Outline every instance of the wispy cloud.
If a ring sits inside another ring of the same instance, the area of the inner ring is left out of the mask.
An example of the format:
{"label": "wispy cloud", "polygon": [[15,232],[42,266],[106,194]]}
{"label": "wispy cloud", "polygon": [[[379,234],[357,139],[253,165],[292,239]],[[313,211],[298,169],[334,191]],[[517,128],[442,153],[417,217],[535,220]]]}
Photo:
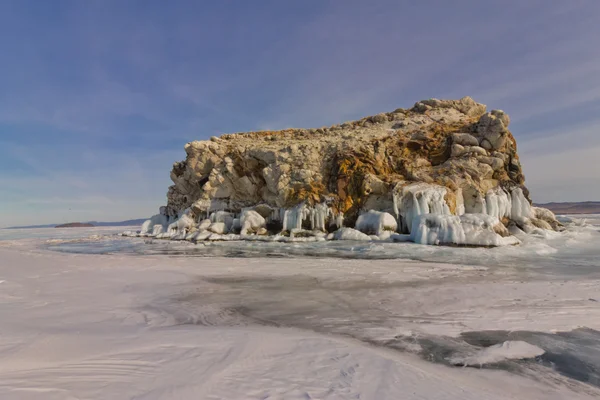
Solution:
{"label": "wispy cloud", "polygon": [[[568,197],[584,199],[599,197],[583,180],[595,179],[583,166],[595,162],[600,101],[600,58],[594,42],[600,35],[600,2],[536,0],[531,1],[444,3],[382,1],[367,3],[361,1],[251,2],[246,3],[181,1],[166,6],[161,2],[83,2],[66,0],[48,5],[33,1],[0,1],[0,45],[5,51],[0,78],[0,225],[53,220],[58,214],[77,209],[82,219],[118,218],[151,214],[164,201],[171,163],[184,157],[183,144],[190,140],[207,138],[215,134],[265,128],[276,129],[294,126],[317,127],[409,105],[422,98],[471,96],[493,108],[502,108],[512,116],[512,129],[519,142],[528,183],[539,196],[560,200],[560,185],[568,186]],[[564,171],[555,171],[561,158],[570,164]],[[578,178],[568,177],[569,170]]]}

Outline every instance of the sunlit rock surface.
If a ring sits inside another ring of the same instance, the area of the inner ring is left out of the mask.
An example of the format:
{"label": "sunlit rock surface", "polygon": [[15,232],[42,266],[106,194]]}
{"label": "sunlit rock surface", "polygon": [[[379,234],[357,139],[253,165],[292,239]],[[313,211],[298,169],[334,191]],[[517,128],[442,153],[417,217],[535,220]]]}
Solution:
{"label": "sunlit rock surface", "polygon": [[417,103],[410,109],[400,109],[329,127],[229,134],[185,144],[186,160],[174,164],[171,176],[174,184],[168,189],[168,205],[143,225],[140,235],[191,240],[208,240],[212,237],[248,238],[252,236],[275,235],[292,238],[322,237],[345,227],[356,229],[356,234],[343,231],[326,237],[331,239],[362,238],[389,240],[394,233],[409,234],[413,241],[424,244],[448,244],[494,246],[519,243],[510,233],[530,233],[542,230],[561,230],[561,225],[550,211],[532,206],[519,159],[515,140],[508,128],[511,119],[501,110],[486,111],[486,106],[466,97],[459,100],[425,100]]}

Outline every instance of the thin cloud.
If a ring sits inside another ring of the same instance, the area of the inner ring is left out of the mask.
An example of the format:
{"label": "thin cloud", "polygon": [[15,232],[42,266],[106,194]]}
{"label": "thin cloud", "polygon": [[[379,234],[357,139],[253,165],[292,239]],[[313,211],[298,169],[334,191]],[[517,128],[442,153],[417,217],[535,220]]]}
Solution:
{"label": "thin cloud", "polygon": [[[241,3],[232,8],[228,2],[179,2],[167,8],[162,4],[67,2],[52,7],[52,18],[36,10],[40,5],[28,2],[0,2],[0,45],[7,50],[0,82],[0,210],[0,225],[49,220],[66,211],[59,201],[69,200],[86,220],[150,215],[164,202],[172,163],[185,157],[184,143],[218,134],[265,128],[318,127],[411,105],[424,97],[455,98],[467,95],[510,114],[531,190],[544,198],[561,199],[555,187],[569,187],[565,197],[587,199],[597,196],[578,177],[594,180],[581,165],[592,165],[597,157],[600,102],[600,56],[592,50],[599,35],[600,2],[581,1],[515,1],[499,3],[470,2],[468,9],[449,3],[432,5],[427,2],[274,2],[267,4]],[[562,160],[567,163],[564,171],[553,170]]]}

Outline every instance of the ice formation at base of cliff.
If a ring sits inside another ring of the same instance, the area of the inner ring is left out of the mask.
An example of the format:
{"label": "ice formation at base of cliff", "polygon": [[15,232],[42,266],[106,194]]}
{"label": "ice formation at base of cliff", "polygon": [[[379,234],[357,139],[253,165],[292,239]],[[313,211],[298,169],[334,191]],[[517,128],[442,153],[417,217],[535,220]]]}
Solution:
{"label": "ice formation at base of cliff", "polygon": [[[459,215],[452,214],[445,198],[446,188],[432,184],[416,183],[405,187],[401,194],[395,196],[392,212],[369,210],[359,215],[353,228],[344,225],[344,215],[336,215],[334,210],[325,203],[311,207],[304,203],[290,208],[273,209],[263,203],[254,209],[246,209],[238,214],[225,211],[212,211],[206,218],[200,217],[195,221],[191,209],[186,209],[178,217],[169,217],[163,214],[156,215],[144,223],[140,232],[128,232],[127,235],[191,241],[218,240],[308,241],[331,240],[400,240],[401,234],[408,235],[409,240],[421,244],[440,245],[499,246],[520,244],[520,240],[511,233],[538,233],[543,230],[552,230],[551,224],[559,224],[552,213],[544,209],[531,207],[520,188],[513,189],[510,193],[501,188],[490,189],[477,212],[464,212]],[[465,205],[460,203],[457,209],[463,210]]]}

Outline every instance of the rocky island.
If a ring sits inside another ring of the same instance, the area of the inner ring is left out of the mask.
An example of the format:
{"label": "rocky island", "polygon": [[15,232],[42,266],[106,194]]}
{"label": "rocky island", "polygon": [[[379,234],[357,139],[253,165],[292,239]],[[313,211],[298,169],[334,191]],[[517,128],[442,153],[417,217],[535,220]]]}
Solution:
{"label": "rocky island", "polygon": [[519,235],[546,230],[561,231],[561,225],[549,210],[532,206],[518,154],[516,141],[509,130],[510,117],[501,110],[486,111],[486,106],[466,97],[459,100],[430,99],[418,102],[410,109],[400,109],[329,127],[227,134],[204,141],[195,141],[185,145],[186,159],[173,165],[167,205],[161,208],[159,213],[144,223],[137,235],[180,240],[296,240],[301,241],[338,239],[412,241],[416,243],[493,246],[519,244]]}

